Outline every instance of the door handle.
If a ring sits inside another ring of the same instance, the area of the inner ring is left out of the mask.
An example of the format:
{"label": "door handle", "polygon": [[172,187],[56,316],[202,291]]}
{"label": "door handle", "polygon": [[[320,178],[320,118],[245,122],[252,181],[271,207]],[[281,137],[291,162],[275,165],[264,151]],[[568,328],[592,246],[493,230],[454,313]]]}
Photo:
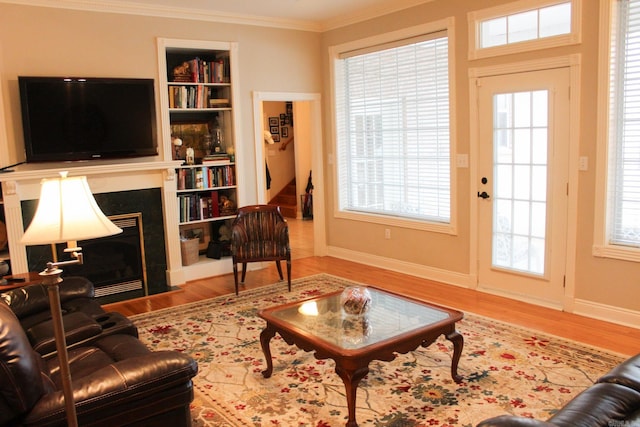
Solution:
{"label": "door handle", "polygon": [[478,192],[477,195],[479,198],[486,199],[490,198],[490,195],[485,191],[481,192]]}

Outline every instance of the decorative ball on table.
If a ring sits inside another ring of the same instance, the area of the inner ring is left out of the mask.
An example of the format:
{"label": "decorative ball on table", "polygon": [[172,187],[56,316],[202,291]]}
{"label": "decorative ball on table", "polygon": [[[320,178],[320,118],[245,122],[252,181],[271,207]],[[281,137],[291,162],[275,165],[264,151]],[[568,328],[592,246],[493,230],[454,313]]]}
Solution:
{"label": "decorative ball on table", "polygon": [[363,286],[352,286],[344,289],[341,295],[340,299],[343,310],[350,315],[362,315],[369,311],[372,299],[369,290]]}

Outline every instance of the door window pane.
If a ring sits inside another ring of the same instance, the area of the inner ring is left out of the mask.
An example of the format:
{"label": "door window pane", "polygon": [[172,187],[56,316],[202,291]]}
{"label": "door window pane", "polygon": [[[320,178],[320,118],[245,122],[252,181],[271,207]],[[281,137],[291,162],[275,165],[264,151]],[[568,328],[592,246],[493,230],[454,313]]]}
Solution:
{"label": "door window pane", "polygon": [[[548,118],[542,116],[548,114],[548,91],[536,91],[494,95],[494,117],[500,117],[500,120],[494,120],[494,137],[493,232],[492,242],[493,266],[538,275],[544,274],[547,197],[547,127],[542,125],[548,123]],[[513,139],[505,147],[504,135],[514,135]]]}

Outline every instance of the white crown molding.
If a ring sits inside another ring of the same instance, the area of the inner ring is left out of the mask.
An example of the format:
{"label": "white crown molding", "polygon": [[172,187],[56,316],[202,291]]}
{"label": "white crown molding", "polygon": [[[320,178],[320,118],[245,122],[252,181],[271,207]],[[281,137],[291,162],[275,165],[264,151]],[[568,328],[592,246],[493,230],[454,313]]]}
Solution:
{"label": "white crown molding", "polygon": [[110,13],[114,13],[180,19],[258,26],[317,32],[323,31],[320,23],[309,21],[282,19],[278,18],[237,14],[225,12],[156,5],[145,5],[128,2],[101,0],[0,0],[0,3],[9,3],[22,5]]}
{"label": "white crown molding", "polygon": [[191,8],[185,7],[174,7],[159,5],[145,5],[131,2],[106,0],[0,0],[0,3],[7,3],[23,5],[97,12],[114,13],[180,19],[247,25],[316,32],[321,32],[342,27],[382,16],[425,3],[435,0],[402,0],[344,15],[337,18],[324,21],[319,21],[288,19]]}

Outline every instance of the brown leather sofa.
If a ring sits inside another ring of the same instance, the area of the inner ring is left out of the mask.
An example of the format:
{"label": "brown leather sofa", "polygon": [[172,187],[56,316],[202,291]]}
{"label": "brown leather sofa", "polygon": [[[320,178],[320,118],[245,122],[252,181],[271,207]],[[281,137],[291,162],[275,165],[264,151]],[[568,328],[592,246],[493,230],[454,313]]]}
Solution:
{"label": "brown leather sofa", "polygon": [[[121,334],[126,334],[138,337],[137,328],[129,319],[117,312],[106,312],[94,297],[94,288],[93,283],[84,277],[72,276],[63,280],[59,285],[59,289],[67,346],[71,348],[90,343],[106,335]],[[54,356],[56,351],[53,328],[49,306],[48,292],[45,286],[41,284],[35,284],[14,289],[0,293],[0,297],[12,310],[18,318],[34,350],[41,354],[46,358]]]}
{"label": "brown leather sofa", "polygon": [[[133,334],[118,333],[116,326],[113,333],[99,323],[100,317],[109,316],[90,297],[81,304],[83,292],[75,293],[85,285],[78,281],[78,287],[70,286],[60,290],[67,300],[62,303],[66,318],[71,314],[82,314],[93,320],[105,330],[73,342],[69,350],[69,360],[74,398],[79,426],[191,426],[189,405],[193,398],[192,378],[196,375],[198,367],[192,358],[179,352],[167,351],[152,352]],[[34,349],[26,331],[39,326],[42,333],[50,321],[44,310],[35,309],[30,303],[40,306],[41,298],[28,299],[28,295],[38,295],[40,291],[23,288],[22,297],[14,293],[7,304],[6,292],[0,295],[0,427],[32,426],[66,426],[65,409],[58,360],[55,353],[48,352],[46,358]],[[87,329],[82,315],[79,330]],[[79,337],[67,331],[66,335],[73,339]],[[23,316],[20,320],[14,311],[13,307]],[[128,325],[123,329],[131,331]]]}
{"label": "brown leather sofa", "polygon": [[627,360],[602,377],[593,385],[578,395],[546,421],[510,415],[503,415],[486,420],[478,424],[478,427],[540,427],[545,426],[584,427],[640,426],[640,354]]}

